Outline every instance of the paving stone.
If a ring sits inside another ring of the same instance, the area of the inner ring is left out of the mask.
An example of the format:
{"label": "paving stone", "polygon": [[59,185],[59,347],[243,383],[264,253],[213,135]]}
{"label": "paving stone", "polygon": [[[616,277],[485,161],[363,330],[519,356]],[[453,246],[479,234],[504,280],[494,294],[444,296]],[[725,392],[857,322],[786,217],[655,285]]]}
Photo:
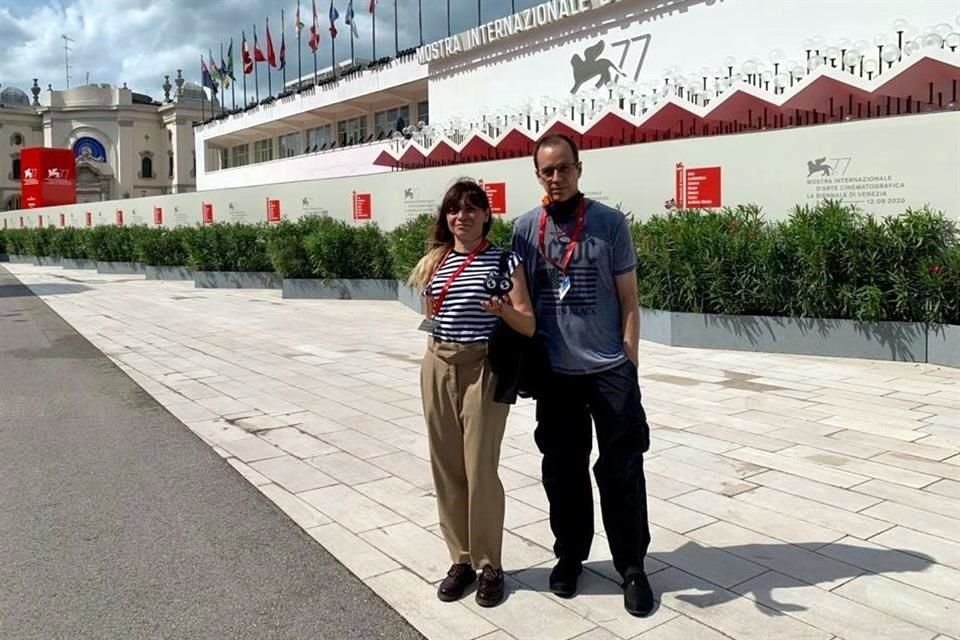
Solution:
{"label": "paving stone", "polygon": [[[933,558],[937,563],[960,569],[960,546],[955,542],[903,527],[898,526],[873,537],[870,541],[886,547],[922,557],[928,556]],[[956,586],[960,590],[960,583]]]}
{"label": "paving stone", "polygon": [[960,520],[960,500],[932,494],[924,490],[913,489],[881,480],[875,479],[857,486],[853,491],[908,506],[923,509],[932,513],[936,513]]}
{"label": "paving stone", "polygon": [[[773,454],[748,448],[744,448],[729,452],[726,456],[750,462],[783,472],[804,477],[819,482],[843,488],[848,488],[870,479],[868,477],[834,469],[818,462],[828,454],[800,447],[795,447]],[[799,452],[809,453],[815,459],[809,460],[803,459]],[[785,456],[785,452],[795,451],[794,459]]]}
{"label": "paving stone", "polygon": [[346,485],[352,486],[388,477],[389,473],[382,469],[344,452],[337,452],[305,459],[305,462]]}
{"label": "paving stone", "polygon": [[230,458],[226,461],[252,484],[257,487],[270,484],[270,480],[244,463],[234,458]]}
{"label": "paving stone", "polygon": [[432,491],[435,486],[430,463],[405,451],[400,451],[389,455],[369,459],[371,464],[423,490]]}
{"label": "paving stone", "polygon": [[269,498],[295,522],[304,530],[314,527],[331,523],[330,519],[289,492],[274,484],[260,486],[261,491]]}
{"label": "paving stone", "polygon": [[651,526],[651,544],[649,552],[654,558],[661,562],[724,587],[729,587],[766,572],[767,568],[736,555],[731,554],[722,549],[703,545],[688,537],[674,533],[660,527]]}
{"label": "paving stone", "polygon": [[843,430],[829,436],[835,439],[866,444],[888,451],[895,451],[934,461],[941,461],[954,454],[957,450],[948,448],[930,446],[922,443],[922,441],[908,442],[873,434],[857,431]]}
{"label": "paving stone", "polygon": [[426,527],[438,522],[438,509],[435,495],[432,490],[424,490],[396,477],[391,476],[380,480],[358,485],[354,488],[361,493],[398,513],[421,527]]}
{"label": "paving stone", "polygon": [[220,443],[223,448],[244,462],[249,463],[270,458],[280,457],[286,455],[283,451],[273,446],[257,436],[247,436],[247,437],[224,441]]}
{"label": "paving stone", "polygon": [[867,606],[874,610],[886,613],[924,628],[953,635],[960,635],[960,602],[933,594],[895,581],[879,575],[866,575],[857,578],[835,590],[834,593]]}
{"label": "paving stone", "polygon": [[230,440],[236,440],[250,437],[247,432],[230,424],[224,420],[219,418],[212,420],[185,423],[193,432],[207,440],[214,442],[220,442]]}
{"label": "paving stone", "polygon": [[383,443],[361,433],[349,430],[323,434],[320,437],[323,441],[339,449],[362,459],[366,459],[386,455],[398,451],[395,447]]}
{"label": "paving stone", "polygon": [[924,491],[956,499],[960,499],[960,482],[949,480],[941,480],[923,488]]}
{"label": "paving stone", "polygon": [[298,493],[308,490],[336,484],[336,480],[305,463],[291,456],[283,456],[251,463],[251,468],[292,493]]}
{"label": "paving stone", "polygon": [[960,520],[928,512],[917,508],[886,501],[863,511],[863,514],[924,532],[960,543]]}
{"label": "paving stone", "polygon": [[690,618],[683,616],[679,616],[636,637],[635,640],[727,640],[728,637]]}
{"label": "paving stone", "polygon": [[414,572],[427,582],[437,583],[444,578],[451,565],[451,561],[447,547],[443,539],[410,522],[404,522],[399,524],[372,530],[358,535],[371,546],[389,556],[409,570]]}
{"label": "paving stone", "polygon": [[765,451],[773,452],[793,446],[793,443],[767,436],[710,424],[699,424],[685,430],[690,433],[697,433],[721,440]]}
{"label": "paving stone", "polygon": [[645,470],[656,473],[670,479],[682,482],[723,495],[733,495],[753,489],[756,485],[727,476],[722,475],[691,465],[686,464],[676,459],[660,458],[646,460],[644,464]]}
{"label": "paving stone", "polygon": [[895,451],[882,454],[873,458],[874,461],[891,465],[905,469],[909,469],[932,476],[960,481],[960,468],[954,465],[931,461],[923,458],[900,452]]}
{"label": "paving stone", "polygon": [[818,502],[765,487],[759,487],[755,490],[738,495],[734,499],[774,511],[809,522],[844,532],[859,538],[865,539],[891,528],[893,525],[887,522],[847,511]]}
{"label": "paving stone", "polygon": [[836,487],[778,471],[770,471],[751,477],[751,481],[780,491],[812,500],[828,505],[833,505],[850,512],[858,512],[868,507],[881,502],[882,498],[874,497],[858,493],[859,489],[868,483],[857,485],[855,489],[841,489]]}
{"label": "paving stone", "polygon": [[358,533],[376,528],[398,524],[404,521],[403,517],[350,488],[342,485],[336,485],[300,493],[300,498],[352,532]]}

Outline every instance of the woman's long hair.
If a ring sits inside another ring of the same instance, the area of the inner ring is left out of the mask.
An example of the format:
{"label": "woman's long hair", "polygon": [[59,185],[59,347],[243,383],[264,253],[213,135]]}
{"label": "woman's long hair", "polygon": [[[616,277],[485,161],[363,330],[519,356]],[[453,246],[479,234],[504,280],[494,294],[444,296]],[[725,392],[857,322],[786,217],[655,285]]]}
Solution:
{"label": "woman's long hair", "polygon": [[[462,178],[452,185],[447,191],[437,212],[437,216],[426,241],[426,252],[414,268],[407,283],[419,289],[425,287],[446,252],[453,248],[454,236],[448,225],[447,216],[450,212],[459,211],[462,205],[468,204],[489,214],[489,200],[482,186],[470,179]],[[492,226],[492,217],[488,216],[483,225],[483,237],[487,236]]]}

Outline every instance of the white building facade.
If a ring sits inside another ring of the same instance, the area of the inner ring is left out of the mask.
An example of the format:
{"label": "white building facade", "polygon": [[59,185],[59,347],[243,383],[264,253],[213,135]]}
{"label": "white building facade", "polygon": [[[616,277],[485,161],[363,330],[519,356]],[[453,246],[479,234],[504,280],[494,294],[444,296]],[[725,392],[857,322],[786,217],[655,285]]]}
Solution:
{"label": "white building facade", "polygon": [[202,120],[201,88],[178,77],[175,86],[166,79],[164,101],[160,102],[126,88],[100,84],[85,85],[65,90],[41,90],[35,81],[30,98],[25,91],[12,87],[0,89],[0,210],[15,210],[21,208],[20,179],[20,153],[23,148],[36,146],[73,149],[77,165],[77,200],[81,203],[115,200],[194,191],[196,187],[194,124]]}

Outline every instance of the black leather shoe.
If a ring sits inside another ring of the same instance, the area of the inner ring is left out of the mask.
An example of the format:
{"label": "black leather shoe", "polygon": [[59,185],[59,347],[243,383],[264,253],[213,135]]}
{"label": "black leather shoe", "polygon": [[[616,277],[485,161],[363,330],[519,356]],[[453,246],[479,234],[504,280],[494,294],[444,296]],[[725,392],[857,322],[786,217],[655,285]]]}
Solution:
{"label": "black leather shoe", "polygon": [[462,597],[464,592],[472,583],[476,581],[476,573],[470,564],[463,563],[461,564],[453,564],[448,572],[447,576],[441,583],[438,589],[438,597],[441,601],[448,602],[455,601]]}
{"label": "black leather shoe", "polygon": [[476,595],[476,601],[478,605],[485,607],[492,607],[498,604],[503,600],[504,594],[504,575],[501,569],[494,570],[491,566],[486,566],[482,571]]}
{"label": "black leather shoe", "polygon": [[571,598],[576,594],[578,578],[582,571],[582,564],[580,561],[561,558],[552,571],[549,580],[549,586],[551,591],[559,597],[566,598]]}
{"label": "black leather shoe", "polygon": [[624,590],[624,605],[627,612],[634,616],[643,617],[648,615],[653,611],[654,605],[654,599],[652,590],[645,573],[641,573],[630,575],[626,580],[623,586]]}

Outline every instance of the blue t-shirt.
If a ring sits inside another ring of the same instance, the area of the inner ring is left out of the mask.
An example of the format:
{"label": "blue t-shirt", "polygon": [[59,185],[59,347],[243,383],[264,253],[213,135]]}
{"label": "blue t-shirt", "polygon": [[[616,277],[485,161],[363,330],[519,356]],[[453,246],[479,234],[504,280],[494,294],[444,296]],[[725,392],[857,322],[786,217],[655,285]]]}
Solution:
{"label": "blue t-shirt", "polygon": [[[626,218],[620,211],[588,199],[585,225],[566,271],[572,285],[561,301],[559,292],[562,273],[544,258],[539,249],[540,218],[543,210],[541,206],[519,217],[514,225],[513,250],[524,263],[535,313],[538,333],[543,336],[552,369],[561,374],[587,374],[605,370],[621,365],[627,359],[623,347],[623,332],[620,303],[615,281],[616,276],[636,269],[636,255]],[[558,225],[548,216],[544,240],[545,250],[554,263],[561,265],[575,225],[575,215],[568,222]]]}

